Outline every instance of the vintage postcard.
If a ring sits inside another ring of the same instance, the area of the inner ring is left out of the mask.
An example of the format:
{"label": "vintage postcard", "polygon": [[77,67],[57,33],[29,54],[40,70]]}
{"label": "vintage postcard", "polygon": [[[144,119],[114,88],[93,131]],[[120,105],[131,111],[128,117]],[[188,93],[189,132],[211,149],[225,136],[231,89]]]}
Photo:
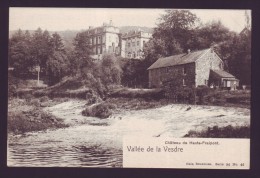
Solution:
{"label": "vintage postcard", "polygon": [[7,163],[8,167],[65,167],[154,168],[221,169],[250,169],[251,48],[251,10],[247,9],[232,10],[214,9],[191,9],[91,8],[34,8],[10,7],[9,13],[8,91],[8,128]]}

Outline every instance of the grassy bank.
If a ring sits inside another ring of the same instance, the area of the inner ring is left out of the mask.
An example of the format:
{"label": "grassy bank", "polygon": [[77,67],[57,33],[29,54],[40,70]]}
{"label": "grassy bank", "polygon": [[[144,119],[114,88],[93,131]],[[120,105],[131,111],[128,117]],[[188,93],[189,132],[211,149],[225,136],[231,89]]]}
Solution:
{"label": "grassy bank", "polygon": [[187,133],[184,137],[188,137],[203,138],[250,138],[250,126],[235,126],[228,125],[230,126],[222,127],[215,126],[213,127],[208,127],[208,129],[200,131],[196,131],[192,130]]}
{"label": "grassy bank", "polygon": [[9,100],[8,109],[8,132],[16,134],[21,134],[27,132],[35,131],[39,131],[49,129],[53,129],[67,127],[67,125],[63,123],[63,119],[57,118],[50,114],[46,112],[41,108],[45,107],[49,102],[49,106],[52,105],[56,104],[60,101],[51,101],[51,102],[46,99],[42,98],[42,102],[38,99],[13,99]]}

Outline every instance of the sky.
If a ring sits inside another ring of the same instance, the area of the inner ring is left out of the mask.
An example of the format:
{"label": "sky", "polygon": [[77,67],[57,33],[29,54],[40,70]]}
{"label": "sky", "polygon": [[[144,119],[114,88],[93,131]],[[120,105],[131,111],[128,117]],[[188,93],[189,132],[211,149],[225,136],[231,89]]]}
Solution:
{"label": "sky", "polygon": [[[26,30],[34,30],[39,27],[45,30],[52,31],[75,30],[81,30],[88,29],[89,26],[95,26],[93,27],[101,26],[104,22],[108,22],[112,20],[115,26],[138,26],[155,27],[159,23],[158,19],[161,15],[165,13],[165,9],[130,9],[86,8],[31,8],[11,7],[9,13],[9,30],[15,30],[19,29]],[[219,20],[228,28],[233,31],[240,32],[245,26],[245,10],[191,10],[191,12],[195,14],[200,18],[203,23]],[[248,11],[251,18],[251,11],[247,10]]]}

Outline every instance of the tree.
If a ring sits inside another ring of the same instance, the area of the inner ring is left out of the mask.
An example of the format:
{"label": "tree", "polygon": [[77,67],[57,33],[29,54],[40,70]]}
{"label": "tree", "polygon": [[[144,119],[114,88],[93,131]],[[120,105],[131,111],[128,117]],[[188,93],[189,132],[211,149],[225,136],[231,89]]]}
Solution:
{"label": "tree", "polygon": [[25,77],[29,75],[29,71],[32,66],[30,55],[31,44],[30,41],[30,36],[29,32],[23,33],[23,31],[19,29],[10,39],[9,42],[9,66],[14,67],[14,75],[16,76]]}
{"label": "tree", "polygon": [[102,70],[101,78],[103,82],[105,85],[116,84],[120,84],[121,82],[121,78],[122,70],[119,64],[115,55],[111,54],[104,54],[101,63],[101,72]]}
{"label": "tree", "polygon": [[51,53],[52,55],[52,48],[51,43],[50,41],[51,37],[48,31],[46,29],[43,33],[40,27],[34,33],[32,36],[32,38],[31,45],[32,43],[31,50],[31,55],[32,59],[31,61],[34,66],[40,65],[40,72],[45,78],[47,73],[46,68],[47,61],[50,55]]}
{"label": "tree", "polygon": [[59,34],[55,33],[54,33],[51,38],[50,41],[52,51],[47,60],[46,65],[46,69],[47,75],[49,79],[49,84],[54,84],[58,82],[68,73],[69,67],[69,63],[67,55],[65,51],[64,45],[62,41],[62,39]]}
{"label": "tree", "polygon": [[159,39],[163,41],[164,45],[164,50],[162,51],[166,52],[166,56],[177,54],[182,52],[188,48],[187,43],[188,40],[190,40],[192,33],[193,30],[196,26],[197,22],[199,22],[199,20],[196,15],[187,10],[166,10],[166,14],[161,16],[160,20],[161,22],[157,25],[159,26],[155,28],[153,36],[156,40]]}
{"label": "tree", "polygon": [[228,61],[228,64],[230,68],[230,72],[232,72],[239,80],[240,78],[240,84],[249,85],[251,85],[251,30],[247,30],[246,32],[242,33],[239,34],[235,39],[233,44],[232,45],[233,52],[232,52],[231,56]]}
{"label": "tree", "polygon": [[208,48],[211,46],[218,45],[227,41],[232,41],[233,36],[234,38],[235,33],[230,31],[230,30],[221,23],[221,21],[213,21],[211,22],[206,24],[201,26],[201,27],[194,30],[192,36],[193,36],[189,42],[190,42],[190,46],[189,44],[190,49],[203,49]]}
{"label": "tree", "polygon": [[72,67],[73,70],[71,71],[74,75],[82,73],[82,70],[87,70],[87,68],[91,68],[93,61],[91,57],[92,53],[93,55],[92,48],[92,47],[89,42],[89,38],[86,33],[87,32],[80,32],[82,33],[78,33],[75,38],[74,41],[73,46],[74,44],[74,50],[71,52],[70,57],[70,63]]}

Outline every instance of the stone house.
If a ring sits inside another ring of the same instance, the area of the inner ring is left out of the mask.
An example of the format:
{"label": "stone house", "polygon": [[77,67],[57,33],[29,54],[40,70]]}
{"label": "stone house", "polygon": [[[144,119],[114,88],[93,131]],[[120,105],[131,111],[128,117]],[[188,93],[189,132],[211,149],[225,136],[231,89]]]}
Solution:
{"label": "stone house", "polygon": [[196,87],[201,86],[217,87],[230,89],[232,90],[237,88],[239,81],[231,74],[223,70],[224,64],[220,58],[214,51],[213,49],[210,48],[206,49],[192,52],[188,51],[187,53],[161,58],[160,58],[147,69],[149,73],[149,88],[157,88],[162,87],[164,82],[174,82],[175,85],[182,86]]}

